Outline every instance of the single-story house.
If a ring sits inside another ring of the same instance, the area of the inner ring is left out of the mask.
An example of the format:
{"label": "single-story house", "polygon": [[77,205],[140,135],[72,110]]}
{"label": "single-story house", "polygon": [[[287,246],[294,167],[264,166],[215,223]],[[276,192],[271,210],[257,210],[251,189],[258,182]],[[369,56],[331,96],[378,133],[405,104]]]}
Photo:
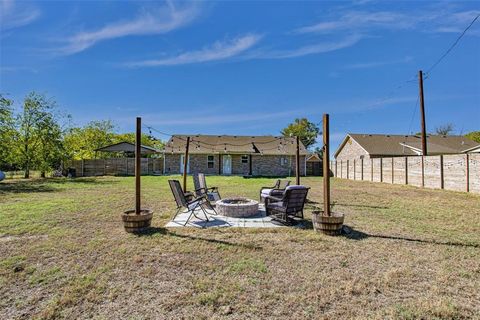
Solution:
{"label": "single-story house", "polygon": [[[164,174],[176,174],[183,173],[187,137],[190,137],[188,162],[187,163],[187,173],[198,173],[228,175],[263,176],[288,176],[295,175],[296,159],[296,139],[291,137],[269,136],[243,136],[221,135],[173,135],[167,143],[164,150]],[[301,141],[299,146],[300,154],[300,174],[305,176],[306,168],[306,157],[308,153]]]}
{"label": "single-story house", "polygon": [[306,161],[306,172],[307,176],[322,176],[323,171],[322,164],[322,160],[319,156],[318,154],[314,153],[307,156]]}
{"label": "single-story house", "polygon": [[[338,160],[345,160],[357,158],[369,158],[392,157],[409,156],[422,155],[422,140],[420,135],[400,135],[378,134],[356,134],[348,133],[333,156]],[[428,155],[441,155],[480,152],[480,144],[463,136],[427,135],[427,149]]]}
{"label": "single-story house", "polygon": [[[135,144],[128,142],[123,141],[125,142],[121,142],[102,147],[95,150],[97,152],[122,153],[125,156],[134,157],[135,151]],[[141,154],[146,154],[150,155],[153,154],[160,153],[160,151],[152,147],[141,145]]]}

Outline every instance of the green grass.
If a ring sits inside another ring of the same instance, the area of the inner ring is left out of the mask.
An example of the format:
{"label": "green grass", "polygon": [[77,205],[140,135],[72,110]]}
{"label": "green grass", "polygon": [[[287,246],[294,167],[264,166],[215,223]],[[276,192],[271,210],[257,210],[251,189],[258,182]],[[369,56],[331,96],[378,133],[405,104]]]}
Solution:
{"label": "green grass", "polygon": [[[119,214],[134,206],[134,179],[130,177],[110,177],[67,179],[6,180],[0,183],[0,319],[68,319],[229,318],[299,318],[446,319],[479,318],[480,264],[480,195],[385,184],[332,179],[332,197],[336,204],[333,210],[346,213],[345,223],[351,231],[348,235],[337,237],[323,236],[308,228],[252,229],[163,229],[176,208],[166,180],[179,177],[147,177],[142,177],[142,206],[154,210],[153,232],[140,236],[124,233]],[[274,179],[207,176],[208,185],[218,187],[223,197],[239,195],[257,199],[260,187],[272,185]],[[322,206],[322,178],[302,178],[303,183],[311,187],[305,216],[309,222],[311,209]]]}

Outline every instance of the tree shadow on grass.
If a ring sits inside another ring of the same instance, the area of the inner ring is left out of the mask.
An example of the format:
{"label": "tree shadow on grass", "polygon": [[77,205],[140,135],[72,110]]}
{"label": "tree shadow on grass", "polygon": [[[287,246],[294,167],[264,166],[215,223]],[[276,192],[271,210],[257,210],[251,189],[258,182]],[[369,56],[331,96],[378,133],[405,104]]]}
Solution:
{"label": "tree shadow on grass", "polygon": [[211,243],[224,245],[238,247],[255,250],[262,250],[262,247],[251,244],[245,244],[226,241],[225,240],[213,239],[176,233],[162,227],[152,227],[142,231],[138,232],[134,232],[135,235],[140,237],[151,236],[159,234],[167,236],[177,237],[186,239],[203,241]]}
{"label": "tree shadow on grass", "polygon": [[57,187],[52,187],[55,186],[61,185],[66,187],[70,184],[91,184],[93,185],[110,184],[116,183],[116,181],[104,181],[94,178],[80,178],[76,179],[62,178],[42,178],[44,179],[21,180],[8,180],[4,183],[0,183],[0,194],[15,193],[34,193],[53,192],[62,190]]}
{"label": "tree shadow on grass", "polygon": [[393,236],[378,234],[371,234],[356,230],[354,228],[344,225],[342,231],[341,236],[342,236],[348,239],[355,240],[363,240],[369,238],[375,238],[391,240],[401,240],[411,242],[449,246],[468,247],[480,248],[480,244],[468,243],[454,242],[448,241],[444,242],[440,241],[419,239],[401,236]]}

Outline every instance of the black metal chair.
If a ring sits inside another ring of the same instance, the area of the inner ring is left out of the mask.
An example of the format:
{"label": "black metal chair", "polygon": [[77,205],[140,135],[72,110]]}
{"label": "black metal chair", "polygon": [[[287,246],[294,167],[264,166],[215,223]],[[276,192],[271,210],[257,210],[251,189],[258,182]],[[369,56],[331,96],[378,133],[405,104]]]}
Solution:
{"label": "black metal chair", "polygon": [[[190,213],[184,225],[185,227],[191,218],[192,215],[201,220],[205,221],[205,226],[209,221],[206,210],[203,206],[209,204],[205,194],[199,197],[194,197],[188,201],[187,196],[183,191],[179,181],[177,180],[168,180],[170,187],[175,199],[177,206],[177,210],[172,219],[173,221],[182,210],[184,213]],[[197,216],[196,211],[197,209],[201,209],[205,217],[205,220],[201,218]],[[186,209],[188,211],[184,211]]]}
{"label": "black metal chair", "polygon": [[262,187],[260,190],[259,199],[260,197],[260,202],[265,202],[265,200],[269,195],[274,196],[281,197],[286,188],[290,185],[291,180],[284,180],[278,179],[273,187]]}
{"label": "black metal chair", "polygon": [[281,197],[267,196],[268,202],[265,206],[267,215],[272,215],[274,220],[278,220],[286,224],[291,224],[292,219],[298,217],[303,219],[304,217],[303,211],[309,189],[309,187],[298,185],[293,185],[287,187]]}
{"label": "black metal chair", "polygon": [[193,175],[193,179],[195,188],[195,193],[197,197],[204,195],[206,195],[208,200],[213,203],[221,199],[221,197],[217,187],[214,187],[208,188],[206,182],[205,174],[201,173],[200,173]]}

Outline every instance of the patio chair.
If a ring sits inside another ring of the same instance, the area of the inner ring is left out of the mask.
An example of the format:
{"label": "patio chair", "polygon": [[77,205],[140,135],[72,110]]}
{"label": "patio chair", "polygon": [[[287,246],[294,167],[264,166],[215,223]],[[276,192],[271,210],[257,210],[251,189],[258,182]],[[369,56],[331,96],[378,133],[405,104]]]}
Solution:
{"label": "patio chair", "polygon": [[218,191],[218,187],[214,187],[208,188],[206,183],[205,174],[201,173],[200,173],[193,175],[193,179],[195,188],[195,193],[197,197],[204,195],[206,195],[209,202],[211,202],[215,203],[216,201],[221,199],[221,197]]}
{"label": "patio chair", "polygon": [[268,201],[268,204],[266,204],[266,215],[272,215],[273,219],[278,220],[286,224],[290,224],[293,219],[292,218],[298,217],[303,219],[304,215],[303,214],[304,205],[306,201],[307,195],[310,188],[305,186],[299,185],[293,185],[287,187],[281,197],[269,196],[267,197]]}
{"label": "patio chair", "polygon": [[270,195],[274,196],[281,197],[286,188],[290,185],[291,180],[284,180],[278,179],[273,187],[263,187],[260,189],[260,193],[259,198],[260,198],[260,202],[265,202],[265,199]]}
{"label": "patio chair", "polygon": [[[185,227],[192,216],[205,221],[205,226],[209,220],[206,212],[204,207],[202,207],[208,203],[208,201],[205,194],[199,197],[194,197],[188,201],[187,194],[183,192],[182,188],[178,180],[168,180],[171,190],[174,196],[175,201],[177,205],[177,210],[172,219],[173,221],[176,217],[182,210],[187,209],[187,211],[182,211],[185,213],[190,213],[184,225]],[[201,209],[205,217],[205,220],[197,216],[196,211],[197,209]]]}

